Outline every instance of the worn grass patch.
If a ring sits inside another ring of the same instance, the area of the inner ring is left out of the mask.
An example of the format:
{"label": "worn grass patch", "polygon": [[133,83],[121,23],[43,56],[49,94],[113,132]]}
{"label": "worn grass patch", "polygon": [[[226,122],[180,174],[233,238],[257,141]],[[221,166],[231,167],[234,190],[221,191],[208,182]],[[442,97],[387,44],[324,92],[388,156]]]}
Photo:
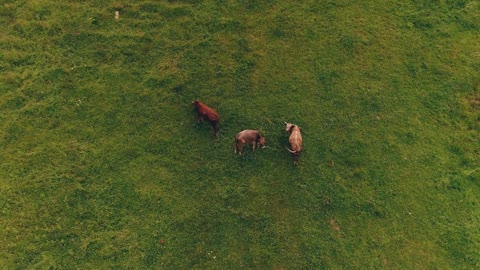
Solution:
{"label": "worn grass patch", "polygon": [[[392,268],[397,269],[480,268],[480,184],[480,75],[480,48],[478,37],[480,4],[476,1],[300,1],[141,1],[80,3],[45,1],[3,1],[0,5],[0,21],[5,28],[0,32],[0,136],[0,265],[6,268],[63,268],[262,269],[372,269]],[[267,147],[254,153],[248,148],[243,156],[233,154],[234,134],[244,129],[258,129],[267,136]],[[220,139],[214,139],[209,124],[197,125],[190,103],[196,98],[215,108],[221,114]],[[285,120],[301,126],[305,147],[297,168],[285,149],[289,141],[282,127]]]}

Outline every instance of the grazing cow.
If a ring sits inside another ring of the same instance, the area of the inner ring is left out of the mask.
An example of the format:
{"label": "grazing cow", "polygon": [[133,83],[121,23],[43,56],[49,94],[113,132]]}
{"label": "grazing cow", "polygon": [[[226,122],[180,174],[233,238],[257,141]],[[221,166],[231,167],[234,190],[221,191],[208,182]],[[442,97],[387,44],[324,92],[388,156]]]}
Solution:
{"label": "grazing cow", "polygon": [[260,144],[264,149],[266,141],[265,137],[261,136],[258,130],[243,130],[236,135],[235,140],[235,153],[239,153],[240,156],[242,153],[242,149],[243,145],[248,143],[252,143],[253,147],[253,152]]}
{"label": "grazing cow", "polygon": [[298,165],[298,162],[300,154],[302,150],[302,138],[301,134],[300,129],[297,125],[285,122],[286,130],[286,132],[290,133],[289,142],[291,146],[291,150],[287,148],[288,151],[294,155],[294,165]]}
{"label": "grazing cow", "polygon": [[198,117],[197,119],[197,123],[203,122],[203,121],[207,120],[213,127],[215,136],[218,137],[219,129],[219,124],[220,118],[218,113],[214,110],[198,100],[194,100],[196,101],[193,101],[194,108],[196,109]]}

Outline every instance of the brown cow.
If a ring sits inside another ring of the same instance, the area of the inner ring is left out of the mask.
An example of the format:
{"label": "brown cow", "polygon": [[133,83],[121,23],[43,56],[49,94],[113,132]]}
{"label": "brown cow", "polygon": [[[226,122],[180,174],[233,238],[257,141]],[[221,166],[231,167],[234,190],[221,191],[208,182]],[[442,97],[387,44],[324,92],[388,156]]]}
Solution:
{"label": "brown cow", "polygon": [[196,101],[193,101],[194,108],[196,109],[198,117],[197,119],[197,123],[203,122],[203,121],[207,120],[213,126],[214,130],[214,134],[217,138],[218,137],[219,129],[219,124],[220,118],[218,113],[214,110],[198,100],[194,100]]}
{"label": "brown cow", "polygon": [[302,138],[301,134],[300,129],[297,125],[285,122],[286,130],[286,132],[290,133],[289,142],[291,146],[291,150],[287,148],[288,151],[294,155],[294,165],[298,165],[298,162],[300,154],[302,150]]}
{"label": "brown cow", "polygon": [[240,156],[242,153],[242,149],[243,145],[248,143],[252,143],[253,147],[253,152],[260,144],[264,149],[266,141],[265,137],[261,136],[258,130],[243,130],[236,135],[235,140],[235,153],[239,153]]}

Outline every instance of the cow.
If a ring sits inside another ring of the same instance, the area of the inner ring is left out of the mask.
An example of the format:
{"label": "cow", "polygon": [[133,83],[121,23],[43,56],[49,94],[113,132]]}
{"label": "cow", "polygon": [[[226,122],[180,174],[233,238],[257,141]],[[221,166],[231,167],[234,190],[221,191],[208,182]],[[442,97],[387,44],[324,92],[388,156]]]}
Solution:
{"label": "cow", "polygon": [[261,136],[259,131],[255,130],[243,130],[236,135],[235,140],[235,153],[242,154],[242,149],[243,145],[248,143],[252,143],[253,147],[253,152],[260,144],[264,149],[266,142],[265,136]]}
{"label": "cow", "polygon": [[302,138],[301,134],[300,129],[297,125],[285,122],[286,132],[290,134],[289,138],[289,142],[291,147],[291,149],[287,148],[288,151],[293,154],[294,158],[294,165],[298,165],[298,162],[300,154],[302,150]]}
{"label": "cow", "polygon": [[196,100],[192,102],[195,110],[197,111],[197,123],[200,123],[206,120],[213,126],[214,132],[215,137],[218,137],[219,129],[219,124],[220,118],[218,113],[214,110],[198,100]]}

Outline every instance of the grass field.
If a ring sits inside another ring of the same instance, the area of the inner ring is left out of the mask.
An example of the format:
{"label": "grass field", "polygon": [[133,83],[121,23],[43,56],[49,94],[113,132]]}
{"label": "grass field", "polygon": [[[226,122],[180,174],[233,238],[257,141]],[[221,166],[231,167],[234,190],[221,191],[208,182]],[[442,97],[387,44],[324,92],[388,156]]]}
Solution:
{"label": "grass field", "polygon": [[[479,269],[480,261],[480,2],[476,0],[392,0],[244,1],[218,0],[120,1],[22,1],[0,0],[0,241],[0,269]],[[267,138],[267,147],[254,153],[248,147],[242,156],[234,155],[234,135],[243,129],[259,129]],[[196,98],[216,109],[221,114],[220,139],[215,139],[210,125],[197,125],[191,103]],[[284,130],[284,120],[301,126],[305,148],[297,167],[287,150],[288,136]],[[120,19],[114,19],[114,11],[119,11]]]}

